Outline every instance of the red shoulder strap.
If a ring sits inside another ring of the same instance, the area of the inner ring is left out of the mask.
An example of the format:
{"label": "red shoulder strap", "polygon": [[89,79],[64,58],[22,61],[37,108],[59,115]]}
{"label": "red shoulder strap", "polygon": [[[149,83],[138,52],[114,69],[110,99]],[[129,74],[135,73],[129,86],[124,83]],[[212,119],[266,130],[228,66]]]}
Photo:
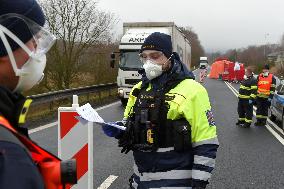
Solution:
{"label": "red shoulder strap", "polygon": [[60,161],[60,159],[54,155],[47,151],[42,148],[29,139],[25,136],[17,132],[3,116],[0,116],[0,124],[2,125],[13,133],[24,145],[28,149],[32,156],[32,159],[37,163],[43,162],[46,161]]}
{"label": "red shoulder strap", "polygon": [[4,117],[0,116],[0,124],[4,126],[6,128],[14,132],[16,132],[16,131]]}

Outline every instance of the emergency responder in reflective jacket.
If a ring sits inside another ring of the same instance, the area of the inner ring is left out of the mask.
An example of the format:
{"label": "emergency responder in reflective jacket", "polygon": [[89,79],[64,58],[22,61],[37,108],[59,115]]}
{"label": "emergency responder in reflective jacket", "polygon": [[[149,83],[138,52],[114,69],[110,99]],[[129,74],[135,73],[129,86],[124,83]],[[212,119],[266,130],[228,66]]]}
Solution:
{"label": "emergency responder in reflective jacket", "polygon": [[243,127],[250,127],[251,123],[252,123],[253,111],[253,105],[256,98],[257,85],[256,78],[253,77],[252,71],[250,67],[248,67],[245,71],[244,79],[242,82],[240,86],[238,98],[239,98],[238,107],[238,116],[239,114],[238,122],[235,124]]}
{"label": "emergency responder in reflective jacket", "polygon": [[[54,170],[61,170],[62,166],[61,162],[58,158],[41,148],[29,139],[27,129],[20,127],[25,121],[26,114],[32,99],[27,99],[20,93],[29,89],[41,80],[46,63],[46,53],[54,43],[55,37],[47,31],[42,28],[45,22],[44,14],[38,4],[35,0],[1,0],[0,5],[0,188],[3,189],[62,189],[61,183],[56,181],[63,179],[59,172]],[[54,177],[50,177],[52,173]]]}
{"label": "emergency responder in reflective jacket", "polygon": [[265,64],[263,69],[263,73],[259,74],[258,78],[257,79],[257,89],[256,106],[257,104],[256,116],[257,122],[256,120],[255,126],[263,126],[266,124],[266,120],[268,115],[268,108],[270,107],[272,98],[273,98],[276,86],[276,80],[273,74],[269,73],[269,65],[267,64]]}
{"label": "emergency responder in reflective jacket", "polygon": [[216,127],[206,89],[193,79],[193,75],[180,60],[179,56],[172,49],[171,37],[166,34],[155,32],[147,37],[141,48],[140,57],[145,71],[142,75],[142,81],[135,85],[130,94],[129,99],[124,114],[124,122],[126,127],[126,131],[122,131],[108,125],[103,126],[103,131],[109,136],[119,138],[119,146],[122,147],[122,152],[127,152],[133,149],[134,163],[134,173],[130,180],[130,184],[131,188],[147,189],[152,188],[205,188],[208,183],[215,165],[216,152],[219,145],[216,133]]}

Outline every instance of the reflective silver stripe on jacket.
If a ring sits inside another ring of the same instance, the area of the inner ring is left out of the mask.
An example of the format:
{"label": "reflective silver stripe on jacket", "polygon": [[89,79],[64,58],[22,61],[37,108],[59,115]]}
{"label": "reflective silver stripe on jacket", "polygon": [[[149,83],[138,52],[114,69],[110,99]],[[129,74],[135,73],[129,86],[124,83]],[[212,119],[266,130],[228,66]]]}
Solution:
{"label": "reflective silver stripe on jacket", "polygon": [[215,166],[215,159],[214,159],[207,157],[202,156],[194,155],[194,164],[198,164],[207,166],[212,167],[214,168]]}
{"label": "reflective silver stripe on jacket", "polygon": [[219,142],[217,137],[213,138],[210,139],[197,142],[193,142],[192,145],[194,147],[195,147],[206,144],[214,144],[219,145]]}
{"label": "reflective silver stripe on jacket", "polygon": [[212,174],[205,171],[196,170],[192,170],[192,178],[195,179],[206,181],[210,179],[211,175]]}
{"label": "reflective silver stripe on jacket", "polygon": [[133,180],[133,184],[132,182],[131,186],[136,189],[138,188],[138,184],[136,183],[134,179]]}
{"label": "reflective silver stripe on jacket", "polygon": [[174,170],[163,172],[154,172],[156,173],[143,172],[142,174],[138,172],[138,169],[136,164],[134,162],[133,170],[134,168],[134,173],[139,177],[141,182],[145,181],[149,181],[165,179],[165,180],[178,179],[188,179],[192,178],[192,170]]}

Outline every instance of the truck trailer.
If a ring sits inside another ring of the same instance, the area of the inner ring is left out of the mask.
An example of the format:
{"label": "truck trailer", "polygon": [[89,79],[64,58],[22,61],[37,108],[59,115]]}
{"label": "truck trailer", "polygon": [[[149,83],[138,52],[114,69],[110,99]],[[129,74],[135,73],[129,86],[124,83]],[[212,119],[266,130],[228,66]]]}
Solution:
{"label": "truck trailer", "polygon": [[138,72],[138,70],[142,69],[142,63],[139,58],[139,52],[142,45],[144,41],[151,33],[158,32],[167,34],[171,36],[173,47],[173,51],[178,53],[183,63],[187,65],[188,69],[190,69],[191,61],[191,47],[189,42],[185,36],[173,22],[132,22],[130,23],[123,23],[123,35],[120,41],[119,48],[119,65],[117,81],[118,89],[118,95],[123,105],[126,104],[131,90],[133,86],[141,80],[141,76]]}

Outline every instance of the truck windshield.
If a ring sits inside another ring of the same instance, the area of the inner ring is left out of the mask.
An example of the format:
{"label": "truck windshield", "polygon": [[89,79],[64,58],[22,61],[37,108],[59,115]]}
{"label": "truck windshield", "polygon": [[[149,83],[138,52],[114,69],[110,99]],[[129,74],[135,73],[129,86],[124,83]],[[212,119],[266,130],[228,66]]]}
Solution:
{"label": "truck windshield", "polygon": [[207,64],[209,62],[201,60],[200,63],[201,64]]}
{"label": "truck windshield", "polygon": [[120,54],[120,66],[119,64],[120,69],[125,70],[137,70],[141,68],[142,68],[142,64],[139,58],[139,52],[137,51],[121,51]]}

